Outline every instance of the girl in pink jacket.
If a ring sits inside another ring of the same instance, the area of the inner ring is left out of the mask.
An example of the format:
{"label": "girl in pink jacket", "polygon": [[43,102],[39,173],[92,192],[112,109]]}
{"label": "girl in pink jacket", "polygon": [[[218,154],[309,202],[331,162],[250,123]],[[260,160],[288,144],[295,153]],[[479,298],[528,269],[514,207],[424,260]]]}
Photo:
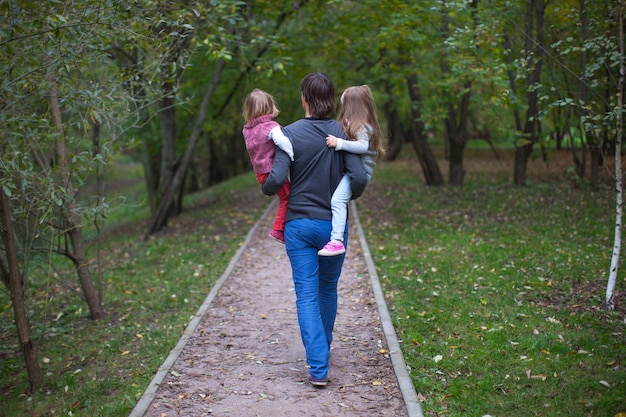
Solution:
{"label": "girl in pink jacket", "polygon": [[[274,99],[269,93],[259,89],[254,89],[246,98],[244,103],[243,112],[245,122],[243,133],[246,148],[249,154],[251,163],[257,179],[260,184],[264,184],[272,168],[277,147],[286,153],[293,162],[293,147],[290,140],[282,133],[281,126],[274,119],[279,112]],[[284,244],[284,227],[290,188],[290,184],[288,180],[278,192],[279,204],[273,228],[268,236]]]}

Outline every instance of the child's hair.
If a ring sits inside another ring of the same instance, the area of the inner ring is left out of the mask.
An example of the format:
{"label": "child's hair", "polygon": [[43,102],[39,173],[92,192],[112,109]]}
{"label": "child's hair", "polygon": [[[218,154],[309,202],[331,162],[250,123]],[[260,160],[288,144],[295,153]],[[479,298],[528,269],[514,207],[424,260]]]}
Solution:
{"label": "child's hair", "polygon": [[384,149],[382,145],[382,135],[377,115],[375,102],[369,86],[365,85],[349,87],[345,89],[341,97],[341,105],[337,119],[342,125],[346,134],[350,140],[356,140],[358,131],[368,125],[372,128],[373,139],[372,144],[379,157],[384,153]]}
{"label": "child's hair", "polygon": [[244,101],[243,112],[245,123],[247,123],[258,117],[270,114],[276,117],[280,112],[272,95],[260,89],[256,88],[251,91]]}

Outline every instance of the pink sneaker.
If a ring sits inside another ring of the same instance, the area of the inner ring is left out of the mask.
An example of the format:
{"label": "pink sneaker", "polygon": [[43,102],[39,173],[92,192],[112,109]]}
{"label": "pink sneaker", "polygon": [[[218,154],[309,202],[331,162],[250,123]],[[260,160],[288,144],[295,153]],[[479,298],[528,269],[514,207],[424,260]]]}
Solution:
{"label": "pink sneaker", "polygon": [[284,233],[283,231],[276,230],[272,230],[269,234],[270,237],[275,240],[283,244],[285,244]]}
{"label": "pink sneaker", "polygon": [[334,256],[344,254],[346,250],[342,242],[338,241],[334,241],[330,240],[318,253],[319,256]]}

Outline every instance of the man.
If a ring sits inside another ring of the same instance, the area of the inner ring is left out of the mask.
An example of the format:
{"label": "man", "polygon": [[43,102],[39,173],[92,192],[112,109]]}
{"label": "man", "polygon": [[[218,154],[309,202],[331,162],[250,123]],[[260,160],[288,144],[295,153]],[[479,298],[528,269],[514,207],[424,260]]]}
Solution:
{"label": "man", "polygon": [[[367,176],[358,155],[337,151],[326,146],[326,137],[330,134],[342,138],[346,137],[338,121],[330,118],[335,108],[335,89],[332,81],[325,73],[315,72],[304,77],[301,82],[301,100],[306,117],[284,127],[284,133],[292,142],[294,154],[292,162],[286,153],[277,148],[273,168],[261,189],[267,195],[273,195],[279,190],[289,175],[291,186],[285,229],[285,242],[292,269],[292,276],[295,287],[297,312],[301,335],[310,369],[309,382],[315,386],[322,387],[328,383],[329,353],[337,309],[337,286],[345,256],[319,257],[318,252],[329,240],[331,229],[331,197],[344,173],[349,174],[353,200],[361,195],[367,183]],[[343,243],[347,245],[348,231],[346,226]]]}

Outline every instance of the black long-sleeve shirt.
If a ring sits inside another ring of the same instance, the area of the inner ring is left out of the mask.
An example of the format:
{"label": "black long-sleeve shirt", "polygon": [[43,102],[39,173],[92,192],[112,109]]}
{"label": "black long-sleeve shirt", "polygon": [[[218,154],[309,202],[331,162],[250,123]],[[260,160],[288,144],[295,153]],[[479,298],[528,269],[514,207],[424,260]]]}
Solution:
{"label": "black long-sleeve shirt", "polygon": [[273,195],[281,188],[289,175],[291,187],[286,221],[301,218],[324,220],[331,220],[331,197],[344,173],[349,174],[352,193],[352,199],[359,198],[367,184],[367,177],[359,155],[335,150],[326,146],[326,136],[330,134],[344,139],[345,134],[339,123],[333,119],[321,119],[309,117],[297,121],[283,128],[284,133],[292,142],[295,160],[291,161],[287,154],[277,148],[273,167],[262,189],[264,194]]}

